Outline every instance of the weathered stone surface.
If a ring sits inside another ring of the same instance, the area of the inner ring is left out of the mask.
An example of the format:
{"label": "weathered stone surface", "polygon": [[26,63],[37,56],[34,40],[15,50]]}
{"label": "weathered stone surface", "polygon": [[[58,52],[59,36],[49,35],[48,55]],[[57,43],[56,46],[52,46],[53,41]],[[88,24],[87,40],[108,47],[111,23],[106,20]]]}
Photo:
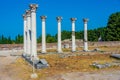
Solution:
{"label": "weathered stone surface", "polygon": [[22,55],[23,58],[29,63],[37,69],[46,68],[49,66],[48,62],[44,59],[36,60],[32,60],[30,56],[28,56]]}
{"label": "weathered stone surface", "polygon": [[92,66],[98,68],[99,69],[108,67],[109,66],[105,64],[93,63]]}
{"label": "weathered stone surface", "polygon": [[91,66],[95,67],[99,69],[106,68],[114,66],[120,66],[120,60],[119,62],[115,62],[107,63],[102,64],[94,62]]}
{"label": "weathered stone surface", "polygon": [[110,56],[114,58],[116,58],[120,59],[120,54],[111,54]]}
{"label": "weathered stone surface", "polygon": [[64,44],[63,48],[68,48],[66,49],[70,48],[69,44]]}
{"label": "weathered stone surface", "polygon": [[40,62],[43,64],[48,64],[46,60],[44,59],[40,59]]}

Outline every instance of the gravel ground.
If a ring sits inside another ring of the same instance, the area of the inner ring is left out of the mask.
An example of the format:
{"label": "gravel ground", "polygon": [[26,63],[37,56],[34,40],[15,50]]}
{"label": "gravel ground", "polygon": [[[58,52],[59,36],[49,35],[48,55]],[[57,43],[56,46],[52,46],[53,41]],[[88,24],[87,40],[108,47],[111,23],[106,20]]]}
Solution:
{"label": "gravel ground", "polygon": [[[10,50],[6,50],[8,51],[0,51],[0,80],[16,80],[14,77],[13,79],[13,77],[12,73],[13,75],[12,71],[11,71],[7,69],[8,65],[14,63],[15,61],[19,56],[10,56],[10,54],[16,54],[16,50],[15,52]],[[20,80],[18,78],[17,80]],[[19,54],[21,54],[20,52]]]}
{"label": "gravel ground", "polygon": [[[113,72],[112,70],[110,71],[96,72],[73,72],[62,74],[55,75],[50,77],[48,77],[45,79],[38,79],[41,80],[120,80],[120,71],[114,70]],[[3,51],[1,52],[0,50],[0,80],[21,80],[20,78],[16,78],[11,70],[7,68],[8,65],[14,63],[14,61],[20,56],[10,56],[10,54],[14,52],[10,51]]]}
{"label": "gravel ground", "polygon": [[45,80],[120,80],[120,71],[110,71],[104,72],[106,71],[102,72],[98,72],[100,73],[92,72],[75,72],[69,73],[61,74],[46,78]]}

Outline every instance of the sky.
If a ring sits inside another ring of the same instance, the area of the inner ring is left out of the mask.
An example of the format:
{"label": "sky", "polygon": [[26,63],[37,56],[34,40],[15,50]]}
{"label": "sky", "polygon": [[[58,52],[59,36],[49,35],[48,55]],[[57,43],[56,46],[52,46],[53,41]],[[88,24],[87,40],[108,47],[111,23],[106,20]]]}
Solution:
{"label": "sky", "polygon": [[23,19],[22,15],[26,12],[24,11],[29,9],[29,4],[34,3],[38,4],[40,6],[37,8],[36,15],[37,33],[37,37],[41,35],[41,21],[40,16],[44,15],[47,16],[46,23],[46,33],[48,34],[55,35],[57,32],[57,22],[56,18],[57,16],[61,16],[63,17],[62,24],[61,28],[62,30],[71,31],[71,23],[70,18],[74,17],[77,18],[75,30],[76,28],[76,31],[80,31],[84,29],[83,26],[83,18],[87,18],[89,19],[88,24],[88,29],[94,29],[100,27],[105,27],[107,24],[108,19],[111,14],[116,12],[120,12],[120,0],[1,0],[0,3],[0,35],[3,35],[7,37],[7,36],[11,36],[13,38],[18,34],[24,35],[23,34]]}

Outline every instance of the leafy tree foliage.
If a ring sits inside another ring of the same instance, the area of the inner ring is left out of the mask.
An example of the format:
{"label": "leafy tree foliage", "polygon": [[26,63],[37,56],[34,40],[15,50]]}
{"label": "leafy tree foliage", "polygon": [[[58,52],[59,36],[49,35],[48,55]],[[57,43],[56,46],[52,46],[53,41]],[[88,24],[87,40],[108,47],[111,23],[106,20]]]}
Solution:
{"label": "leafy tree foliage", "polygon": [[19,34],[16,36],[15,43],[19,44],[23,43],[23,36]]}
{"label": "leafy tree foliage", "polygon": [[120,12],[115,13],[111,14],[108,20],[106,32],[106,39],[104,40],[111,41],[116,41],[120,40]]}
{"label": "leafy tree foliage", "polygon": [[[54,36],[49,35],[51,34],[47,34],[46,37],[46,42],[48,43],[52,43],[56,42],[56,37]],[[37,40],[38,43],[41,43],[42,41],[42,36],[39,36]]]}
{"label": "leafy tree foliage", "polygon": [[4,35],[3,35],[1,36],[0,37],[0,44],[12,44],[14,42],[12,41],[10,36],[8,37],[4,37]]}
{"label": "leafy tree foliage", "polygon": [[77,31],[79,32],[75,32],[75,35],[76,39],[83,39],[84,37],[84,32],[82,31]]}
{"label": "leafy tree foliage", "polygon": [[41,43],[42,40],[42,36],[40,35],[37,40],[37,43]]}
{"label": "leafy tree foliage", "polygon": [[69,39],[71,39],[71,31],[64,31],[66,30],[62,31],[61,36],[62,40]]}
{"label": "leafy tree foliage", "polygon": [[46,39],[47,44],[48,43],[52,43],[56,42],[56,40],[55,36],[51,36],[50,34],[47,34]]}

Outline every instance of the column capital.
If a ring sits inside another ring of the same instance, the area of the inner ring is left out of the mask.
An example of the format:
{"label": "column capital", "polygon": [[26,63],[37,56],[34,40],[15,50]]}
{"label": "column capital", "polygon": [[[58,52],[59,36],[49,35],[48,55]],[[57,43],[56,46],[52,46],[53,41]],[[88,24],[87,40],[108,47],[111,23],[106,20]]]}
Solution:
{"label": "column capital", "polygon": [[25,14],[22,15],[24,20],[28,19],[27,18],[27,15]]}
{"label": "column capital", "polygon": [[30,4],[29,6],[31,10],[31,12],[36,12],[37,7],[38,9],[38,4]]}
{"label": "column capital", "polygon": [[41,16],[39,17],[43,20],[41,21],[46,21],[44,20],[48,17],[46,16]]}
{"label": "column capital", "polygon": [[63,18],[61,16],[59,16],[57,17],[56,18],[59,23]]}
{"label": "column capital", "polygon": [[76,18],[70,18],[71,21],[74,22],[78,19]]}
{"label": "column capital", "polygon": [[41,19],[46,19],[48,17],[46,16],[40,16]]}
{"label": "column capital", "polygon": [[26,10],[26,16],[29,17],[30,17],[31,13],[31,11],[30,10]]}
{"label": "column capital", "polygon": [[83,22],[86,23],[87,23],[89,19],[87,18],[83,18]]}

